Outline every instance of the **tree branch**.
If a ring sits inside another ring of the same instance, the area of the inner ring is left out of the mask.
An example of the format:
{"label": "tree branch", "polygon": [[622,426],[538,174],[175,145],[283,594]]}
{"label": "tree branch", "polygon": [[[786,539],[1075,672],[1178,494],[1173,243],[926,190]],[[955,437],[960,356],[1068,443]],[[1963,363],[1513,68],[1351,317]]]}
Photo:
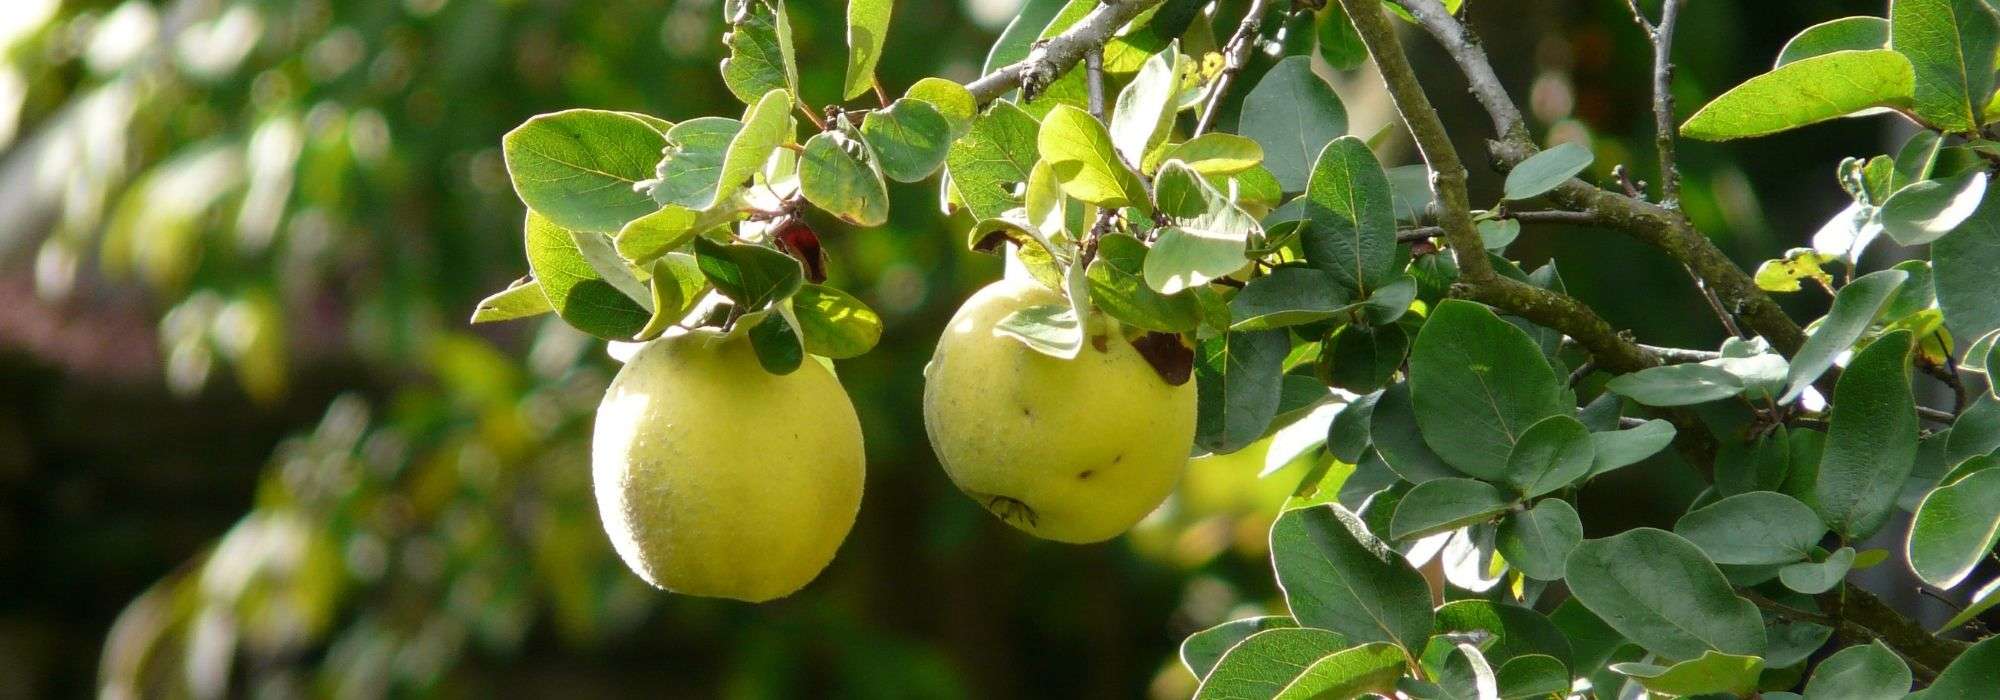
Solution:
{"label": "tree branch", "polygon": [[981,107],[1016,88],[1021,88],[1029,96],[1037,94],[1051,82],[1077,64],[1090,50],[1101,48],[1120,28],[1161,0],[1107,0],[1063,33],[1038,44],[1025,59],[998,69],[967,84],[967,88]]}
{"label": "tree branch", "polygon": [[[1768,339],[1774,348],[1786,356],[1794,354],[1805,339],[1801,328],[1740,268],[1700,233],[1681,213],[1574,179],[1553,190],[1549,197],[1565,208],[1597,214],[1602,224],[1657,247],[1692,270],[1719,299],[1752,330]],[[1497,137],[1488,144],[1497,166],[1506,171],[1540,150],[1530,136],[1520,112],[1498,78],[1483,49],[1466,27],[1434,0],[1394,0],[1413,15],[1423,29],[1442,45],[1467,79],[1471,92],[1491,117]]]}
{"label": "tree branch", "polygon": [[1192,135],[1198,136],[1206,132],[1212,125],[1227,89],[1234,78],[1242,69],[1247,62],[1250,47],[1261,28],[1262,17],[1266,12],[1267,0],[1252,0],[1237,30],[1224,46],[1225,65],[1212,87]]}
{"label": "tree branch", "polygon": [[1661,205],[1668,209],[1679,209],[1680,177],[1676,163],[1675,144],[1675,112],[1671,84],[1673,69],[1671,52],[1680,11],[1687,0],[1663,0],[1662,18],[1651,32],[1651,40],[1655,53],[1653,74],[1654,108],[1656,127],[1655,141],[1659,159],[1661,183]]}

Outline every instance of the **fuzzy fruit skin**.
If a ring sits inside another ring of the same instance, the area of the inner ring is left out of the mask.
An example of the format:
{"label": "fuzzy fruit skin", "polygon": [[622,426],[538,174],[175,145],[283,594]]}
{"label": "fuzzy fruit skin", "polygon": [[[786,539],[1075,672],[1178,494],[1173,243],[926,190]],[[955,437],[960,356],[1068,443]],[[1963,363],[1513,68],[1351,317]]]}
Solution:
{"label": "fuzzy fruit skin", "polygon": [[788,595],[806,585],[829,563],[856,518],[863,488],[865,459],[858,417],[837,379],[817,361],[806,361],[790,375],[772,375],[760,367],[745,335],[698,331],[656,340],[640,349],[610,383],[596,417],[592,451],[593,483],[603,525],[617,552],[632,570],[652,585],[677,593],[761,602]]}
{"label": "fuzzy fruit skin", "polygon": [[930,441],[948,475],[959,488],[1012,526],[1044,539],[1073,543],[1099,542],[1119,535],[1155,509],[1175,488],[1189,458],[1195,430],[1196,393],[1193,381],[1169,386],[1128,342],[1112,336],[1101,351],[1090,341],[1073,361],[1046,356],[1011,338],[993,334],[995,324],[1016,310],[1036,305],[1065,303],[1059,295],[1029,280],[1001,280],[978,291],[954,314],[925,372],[924,417]]}

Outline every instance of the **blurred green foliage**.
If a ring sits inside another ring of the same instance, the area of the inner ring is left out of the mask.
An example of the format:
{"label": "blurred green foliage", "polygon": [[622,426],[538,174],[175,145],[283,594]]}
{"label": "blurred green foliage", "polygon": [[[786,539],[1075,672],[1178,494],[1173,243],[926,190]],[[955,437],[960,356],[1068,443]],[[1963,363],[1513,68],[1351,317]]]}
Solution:
{"label": "blurred green foliage", "polygon": [[[877,351],[839,365],[867,433],[869,478],[860,522],[830,570],[799,596],[757,608],[648,590],[611,556],[588,493],[588,420],[612,366],[597,343],[553,320],[465,330],[474,302],[522,271],[520,207],[506,181],[499,136],[533,114],[575,106],[638,111],[676,120],[739,110],[716,71],[723,23],[718,0],[398,0],[7,0],[0,14],[0,291],[0,484],[0,695],[83,694],[99,683],[108,695],[339,694],[858,696],[1185,695],[1193,683],[1170,657],[1183,634],[1273,603],[1263,538],[1292,478],[1255,476],[1292,460],[1281,444],[1193,462],[1178,496],[1126,539],[1078,548],[1021,538],[954,491],[935,464],[915,416],[931,342],[961,294],[998,275],[998,262],[962,251],[963,226],[939,215],[933,187],[893,185],[890,224],[863,232],[819,219],[835,282],[881,312],[888,330]],[[1478,3],[1470,10],[1534,121],[1551,137],[1591,132],[1602,172],[1619,163],[1650,171],[1645,52],[1621,2]],[[1879,142],[1866,125],[1846,124],[1733,148],[1685,147],[1688,209],[1743,259],[1800,244],[1838,205],[1824,142]],[[1621,274],[1571,277],[1571,291],[1642,335],[1704,348],[1719,336],[1681,272],[1609,233],[1567,231],[1515,244],[1526,256],[1589,261]],[[1700,3],[1689,13],[1681,88],[1693,102],[1758,71],[1795,28],[1880,3]],[[900,4],[879,73],[892,94],[930,74],[969,81],[1005,18],[1005,0]],[[842,2],[792,3],[806,101],[827,104],[843,89]],[[1585,498],[1609,526],[1670,520],[1694,489],[1668,482],[1644,494]],[[1378,83],[1364,68],[1337,81],[1350,104],[1366,104]],[[1441,113],[1475,115],[1457,91],[1438,89]],[[1224,33],[1244,3],[1221,2]],[[1464,120],[1461,139],[1476,144],[1483,125]],[[1475,186],[1497,194],[1500,179],[1483,173]]]}

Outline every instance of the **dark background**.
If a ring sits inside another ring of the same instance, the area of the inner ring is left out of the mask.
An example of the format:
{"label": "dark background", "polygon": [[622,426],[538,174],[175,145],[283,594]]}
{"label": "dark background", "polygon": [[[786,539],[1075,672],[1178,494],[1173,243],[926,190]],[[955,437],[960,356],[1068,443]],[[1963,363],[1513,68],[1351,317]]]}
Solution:
{"label": "dark background", "polygon": [[[43,0],[15,0],[0,26],[0,96],[0,697],[85,696],[99,684],[147,694],[388,694],[626,696],[1183,696],[1193,687],[1172,653],[1185,633],[1274,602],[1262,533],[1290,484],[1256,479],[1261,453],[1196,461],[1171,507],[1126,538],[1086,548],[1030,540],[986,515],[954,490],[933,461],[918,418],[922,363],[957,300],[998,273],[998,261],[962,250],[963,223],[937,214],[935,182],[896,187],[892,224],[864,232],[817,221],[832,253],[834,281],[883,312],[888,333],[874,353],[839,366],[868,436],[869,472],[861,518],[831,568],[801,594],[763,607],[673,596],[647,589],[609,554],[587,492],[587,427],[598,393],[614,367],[596,344],[551,321],[465,326],[474,302],[523,273],[518,204],[499,161],[499,136],[532,114],[572,107],[638,110],[673,120],[741,112],[717,78],[721,27],[718,1],[424,0],[71,1],[41,17]],[[1592,137],[1601,178],[1618,162],[1652,180],[1647,46],[1619,0],[1470,0],[1470,17],[1541,138]],[[1886,120],[1860,118],[1725,146],[1683,143],[1688,208],[1704,231],[1748,267],[1800,244],[1846,202],[1832,175],[1839,158],[1884,153],[1903,138]],[[1615,232],[1532,226],[1511,250],[1529,264],[1556,259],[1571,291],[1649,343],[1711,348],[1723,336],[1680,268]],[[1681,113],[1767,66],[1785,40],[1812,22],[1884,11],[1884,2],[1691,2],[1679,40]],[[968,2],[899,2],[880,77],[893,93],[924,75],[972,79],[1007,10],[971,15]],[[1591,534],[1672,521],[1699,487],[1672,467],[1630,471],[1583,494]],[[844,70],[840,3],[797,0],[790,5],[809,102],[825,104]],[[1413,31],[1406,40],[1465,153],[1478,155],[1489,128],[1442,53]],[[1389,119],[1371,67],[1335,77],[1357,124]],[[1500,178],[1475,166],[1474,201],[1493,201]],[[275,223],[257,224],[242,212],[276,192]],[[1824,310],[1824,296],[1787,298],[1800,319]],[[1219,33],[1228,32],[1246,3],[1223,1]],[[18,118],[6,120],[10,79],[21,96]],[[1385,156],[1406,163],[1414,156],[1399,142]]]}

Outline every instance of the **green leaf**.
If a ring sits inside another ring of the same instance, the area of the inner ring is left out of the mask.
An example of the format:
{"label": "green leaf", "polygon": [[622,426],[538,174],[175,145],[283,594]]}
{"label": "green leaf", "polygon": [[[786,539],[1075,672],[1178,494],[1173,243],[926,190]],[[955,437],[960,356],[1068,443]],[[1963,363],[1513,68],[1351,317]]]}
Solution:
{"label": "green leaf", "polygon": [[1476,229],[1480,235],[1482,246],[1489,251],[1498,251],[1503,250],[1517,238],[1521,230],[1520,222],[1515,219],[1490,219],[1477,222]]}
{"label": "green leaf", "polygon": [[1890,46],[1906,57],[1914,68],[1914,109],[1918,116],[1947,131],[1972,132],[1982,125],[1981,110],[1994,89],[1995,55],[2000,49],[2000,21],[1985,0],[1893,0],[1890,7],[1891,32]]}
{"label": "green leaf", "polygon": [[1699,404],[1733,397],[1744,391],[1740,378],[1720,368],[1696,363],[1652,367],[1614,378],[1606,384],[1606,389],[1645,405],[1666,407]]}
{"label": "green leaf", "polygon": [[1588,146],[1575,143],[1564,143],[1535,154],[1517,165],[1506,177],[1504,188],[1504,199],[1517,201],[1531,199],[1554,189],[1586,169],[1594,161],[1594,155]]}
{"label": "green leaf", "polygon": [[804,360],[804,352],[797,333],[782,313],[766,313],[760,321],[751,326],[747,334],[754,353],[761,367],[771,374],[785,375],[797,370]]}
{"label": "green leaf", "polygon": [[1328,383],[1335,387],[1358,393],[1374,391],[1388,384],[1400,369],[1409,349],[1410,339],[1402,326],[1396,324],[1368,326],[1343,324],[1325,341],[1320,360]]}
{"label": "green leaf", "polygon": [[1406,540],[1490,520],[1510,507],[1513,499],[1499,488],[1485,482],[1463,478],[1445,478],[1430,480],[1418,485],[1404,496],[1394,512],[1390,527],[1391,539]]}
{"label": "green leaf", "polygon": [[645,326],[651,313],[601,277],[582,254],[571,231],[561,227],[534,210],[529,210],[525,223],[525,247],[529,266],[553,310],[570,325],[599,338],[619,340],[629,339]]}
{"label": "green leaf", "polygon": [[1040,157],[1049,163],[1064,193],[1071,197],[1107,208],[1131,206],[1147,207],[1150,201],[1144,186],[1126,163],[1120,159],[1105,125],[1083,110],[1069,105],[1057,105],[1043,120],[1037,138]]}
{"label": "green leaf", "polygon": [[1913,679],[1912,672],[1899,656],[1878,640],[1868,644],[1852,646],[1830,655],[1818,664],[1804,690],[1805,696],[1810,698],[1833,697],[1856,700],[1899,700],[1909,692]]}
{"label": "green leaf", "polygon": [[846,28],[846,39],[849,50],[843,93],[843,100],[852,100],[870,91],[875,83],[875,70],[881,56],[893,10],[893,0],[848,0]]}
{"label": "green leaf", "polygon": [[1989,454],[2000,448],[2000,403],[1988,394],[1979,396],[1954,422],[1952,428],[1946,438],[1945,461],[1949,463],[1959,462],[1975,456]]}
{"label": "green leaf", "polygon": [[1065,304],[1049,304],[1027,307],[1013,312],[996,323],[993,332],[997,335],[1013,338],[1039,353],[1061,359],[1074,359],[1084,345],[1084,332],[1075,310]]}
{"label": "green leaf", "polygon": [[881,173],[871,164],[874,159],[865,142],[854,140],[838,130],[816,134],[806,142],[799,166],[800,189],[807,201],[847,222],[862,226],[878,226],[886,222],[889,206],[887,189]]}
{"label": "green leaf", "polygon": [[1885,48],[1889,42],[1890,22],[1884,18],[1868,16],[1851,16],[1828,21],[1809,27],[1793,37],[1781,50],[1773,68],[1808,58],[1838,51],[1880,49]]}
{"label": "green leaf", "polygon": [[1514,515],[1501,522],[1496,539],[1496,547],[1509,564],[1530,578],[1545,581],[1559,580],[1564,576],[1565,559],[1582,539],[1582,525],[1574,508],[1561,499],[1550,498],[1539,501],[1534,508]]}
{"label": "green leaf", "polygon": [[975,220],[997,218],[1008,210],[1022,205],[1021,199],[1014,194],[1016,188],[1027,181],[1038,157],[1037,136],[1040,125],[1029,115],[1011,102],[995,101],[987,112],[975,119],[966,135],[952,142],[946,161],[947,170],[960,198]]}
{"label": "green leaf", "polygon": [[1338,634],[1319,629],[1293,628],[1262,631],[1249,637],[1225,654],[1194,694],[1197,699],[1351,697],[1370,691],[1385,691],[1393,687],[1405,664],[1401,651],[1388,644],[1369,644],[1343,649],[1346,643]]}
{"label": "green leaf", "polygon": [[[1287,616],[1261,616],[1228,621],[1190,635],[1180,645],[1179,656],[1184,666],[1198,679],[1206,678],[1220,660],[1230,649],[1254,634],[1273,629],[1297,628],[1297,624]],[[1311,630],[1316,634],[1306,635],[1318,640],[1332,634],[1323,630]],[[1346,646],[1345,639],[1329,645],[1336,649]]]}
{"label": "green leaf", "polygon": [[1568,415],[1555,415],[1534,423],[1520,437],[1509,454],[1502,477],[1528,499],[1565,487],[1590,473],[1595,458],[1594,445],[1587,427]]}
{"label": "green leaf", "polygon": [[1591,433],[1594,450],[1595,458],[1589,476],[1596,476],[1644,460],[1668,446],[1677,435],[1677,430],[1670,422],[1660,419],[1651,419],[1640,425],[1629,429]]}
{"label": "green leaf", "polygon": [[970,128],[978,113],[977,103],[974,97],[964,86],[952,81],[935,77],[927,77],[916,81],[906,92],[904,98],[929,103],[950,125],[953,139],[963,136]]}
{"label": "green leaf", "polygon": [[1219,132],[1209,132],[1173,146],[1165,153],[1164,160],[1179,160],[1203,176],[1217,177],[1234,175],[1256,168],[1263,160],[1263,151],[1257,142],[1244,136]]}
{"label": "green leaf", "polygon": [[656,178],[641,184],[650,185],[649,194],[656,203],[663,205],[678,205],[691,210],[707,209],[714,200],[722,166],[731,142],[743,127],[743,123],[735,119],[722,117],[703,117],[678,123],[666,132],[668,145],[655,168]]}
{"label": "green leaf", "polygon": [[1196,444],[1201,449],[1224,454],[1235,451],[1261,438],[1276,412],[1284,358],[1291,347],[1286,331],[1225,332],[1202,340],[1196,353],[1195,370],[1198,401]]}
{"label": "green leaf", "polygon": [[532,279],[525,278],[515,282],[506,289],[491,295],[479,302],[471,318],[472,323],[486,323],[530,317],[551,312],[553,308],[540,283]]}
{"label": "green leaf", "polygon": [[1909,61],[1893,50],[1837,51],[1792,62],[1746,81],[1703,106],[1680,127],[1682,136],[1712,141],[1767,135],[1847,115],[1874,107],[1897,107],[1911,104],[1914,79]]}
{"label": "green leaf", "polygon": [[809,283],[801,286],[791,300],[804,340],[804,348],[808,353],[834,359],[852,358],[865,353],[876,345],[882,333],[882,319],[864,303],[843,291],[830,287]]}
{"label": "green leaf", "polygon": [[2000,636],[1989,637],[1965,650],[1919,695],[1907,696],[1906,700],[1946,700],[1956,698],[1973,698],[1990,696],[1994,678],[2000,678]]}
{"label": "green leaf", "polygon": [[1946,179],[1921,181],[1907,186],[1888,198],[1880,209],[1879,220],[1885,232],[1902,245],[1919,245],[1929,243],[1955,230],[1979,208],[1988,186],[1988,174],[1981,170],[1968,172]]}
{"label": "green leaf", "polygon": [[1874,533],[1895,509],[1895,499],[1914,466],[1919,428],[1910,381],[1909,358],[1912,335],[1906,330],[1885,335],[1855,354],[1836,385],[1824,452],[1818,471],[1815,489],[1816,506],[1829,527],[1854,542]]}
{"label": "green leaf", "polygon": [[1930,178],[1939,156],[1944,140],[1937,131],[1921,130],[1911,136],[1898,151],[1894,160],[1891,181],[1888,190],[1892,193],[1912,184]]}
{"label": "green leaf", "polygon": [[1338,2],[1330,2],[1316,14],[1317,46],[1319,55],[1335,70],[1352,70],[1361,66],[1367,60],[1367,49],[1345,11]]}
{"label": "green leaf", "polygon": [[1981,469],[1937,488],[1926,497],[1915,513],[1907,541],[1907,555],[1912,571],[1928,583],[1947,590],[1961,584],[1979,562],[2000,543],[2000,469]]}
{"label": "green leaf", "polygon": [[650,340],[658,337],[687,314],[708,288],[708,282],[701,272],[694,256],[683,253],[669,253],[650,262],[651,279],[647,281],[652,293],[652,315],[643,329],[636,334],[635,340]]}
{"label": "green leaf", "polygon": [[1572,687],[1572,678],[1557,659],[1544,655],[1526,655],[1503,663],[1495,674],[1500,698],[1513,698],[1545,697],[1564,694]]}
{"label": "green leaf", "polygon": [[2000,605],[2000,579],[1995,579],[1982,586],[1973,593],[1967,605],[1937,630],[1940,633],[1958,629],[1997,605]]}
{"label": "green leaf", "polygon": [[571,231],[572,238],[578,252],[599,277],[650,313],[652,297],[650,290],[639,280],[632,267],[618,255],[610,239],[602,233],[579,231]]}
{"label": "green leaf", "polygon": [[1419,431],[1415,410],[1412,404],[1408,381],[1387,387],[1370,415],[1370,436],[1376,450],[1387,466],[1405,481],[1420,484],[1433,479],[1454,477],[1463,475],[1449,466],[1426,445]]}
{"label": "green leaf", "polygon": [[1346,291],[1337,285],[1333,275],[1319,269],[1296,266],[1284,266],[1272,270],[1267,274],[1250,281],[1230,302],[1231,322],[1230,331],[1257,331],[1315,322],[1333,317],[1346,303]]}
{"label": "green leaf", "polygon": [[696,238],[694,248],[700,271],[720,293],[737,303],[738,307],[745,313],[757,311],[774,301],[789,297],[800,288],[803,282],[803,270],[795,259],[775,250],[757,245],[719,243],[706,238]]}
{"label": "green leaf", "polygon": [[1806,560],[1827,529],[1807,505],[1787,495],[1769,491],[1754,491],[1727,497],[1687,513],[1674,525],[1674,532],[1697,545],[1714,563],[1734,565],[1765,565],[1788,564]]}
{"label": "green leaf", "polygon": [[634,184],[652,177],[666,139],[646,121],[625,113],[594,110],[572,110],[535,116],[503,137],[503,151],[506,167],[516,193],[527,206],[566,230],[615,232],[626,222],[659,208],[645,193],[635,190]]}
{"label": "green leaf", "polygon": [[1469,301],[1446,300],[1437,307],[1414,342],[1409,362],[1412,400],[1425,442],[1452,466],[1474,477],[1496,479],[1506,472],[1508,458],[1523,432],[1542,419],[1570,411],[1561,383],[1537,346],[1522,330],[1495,316],[1490,309]]}
{"label": "green leaf", "polygon": [[1193,330],[1201,321],[1199,305],[1192,294],[1162,295],[1146,285],[1143,278],[1145,260],[1149,253],[1147,247],[1136,238],[1122,235],[1108,235],[1100,238],[1097,255],[1088,268],[1091,297],[1098,308],[1121,322],[1150,331],[1173,333]]}
{"label": "green leaf", "polygon": [[1790,402],[1798,396],[1860,338],[1883,306],[1909,275],[1901,270],[1889,269],[1861,276],[1840,289],[1829,311],[1820,324],[1792,359],[1788,375],[1789,387],[1780,402]]}
{"label": "green leaf", "polygon": [[707,209],[735,195],[763,168],[773,150],[794,140],[795,124],[790,113],[792,106],[789,94],[781,90],[771,90],[746,111],[742,127],[732,139],[718,170],[718,181],[713,199],[697,208]]}
{"label": "green leaf", "polygon": [[1347,132],[1347,115],[1343,105],[1330,86],[1312,71],[1310,57],[1294,56],[1278,61],[1244,98],[1238,132],[1261,145],[1265,156],[1264,164],[1287,193],[1305,190],[1315,160],[1327,143]]}
{"label": "green leaf", "polygon": [[1638,528],[1606,538],[1584,541],[1573,550],[1566,562],[1566,580],[1577,600],[1611,627],[1646,650],[1671,660],[1694,659],[1709,650],[1745,655],[1760,653],[1766,642],[1761,618],[1754,603],[1736,595],[1722,574],[1697,546],[1672,533],[1652,528]]}
{"label": "green leaf", "polygon": [[737,217],[735,209],[725,207],[707,210],[691,210],[678,204],[669,204],[656,211],[626,223],[617,233],[614,240],[616,249],[620,256],[636,264],[644,265],[684,245],[695,236],[729,223]]}
{"label": "green leaf", "polygon": [[[1161,129],[1163,118],[1170,115],[1169,107],[1177,86],[1175,67],[1178,57],[1178,51],[1171,49],[1150,56],[1134,77],[1118,94],[1110,117],[1109,132],[1116,153],[1128,164],[1137,165],[1143,162],[1149,148],[1166,137],[1167,133]],[[1164,124],[1170,132],[1171,122]]]}
{"label": "green leaf", "polygon": [[1428,587],[1421,575],[1398,554],[1374,536],[1359,518],[1333,504],[1290,510],[1279,515],[1271,530],[1270,547],[1277,578],[1294,618],[1303,625],[1331,630],[1355,642],[1387,641],[1409,650],[1421,650],[1432,630],[1433,618]]}
{"label": "green leaf", "polygon": [[1561,666],[1568,666],[1572,655],[1570,644],[1554,623],[1540,613],[1525,607],[1477,599],[1464,599],[1446,603],[1436,609],[1433,632],[1438,635],[1458,633],[1483,632],[1488,638],[1482,644],[1484,656],[1493,663],[1502,665],[1522,657],[1540,657],[1554,660]]}
{"label": "green leaf", "polygon": [[784,89],[795,92],[798,86],[797,70],[788,17],[783,0],[727,0],[723,3],[724,19],[730,24],[723,41],[730,54],[721,64],[721,72],[726,86],[737,99],[751,105],[773,90]]}
{"label": "green leaf", "polygon": [[1806,561],[1788,565],[1779,570],[1779,578],[1786,588],[1808,595],[1816,595],[1830,590],[1839,584],[1853,565],[1857,555],[1852,547],[1842,547],[1819,562]]}
{"label": "green leaf", "polygon": [[1999,187],[1990,185],[1979,210],[1956,229],[1932,244],[1931,252],[1938,303],[1952,334],[1960,338],[1977,338],[2000,327],[2000,295],[1992,292],[1993,270],[2000,270],[2000,195],[1993,191]]}
{"label": "green leaf", "polygon": [[1764,664],[1763,659],[1753,656],[1725,654],[1710,650],[1696,658],[1665,667],[1642,663],[1621,663],[1610,665],[1613,671],[1630,677],[1647,690],[1667,696],[1680,696],[1725,693],[1740,697],[1755,694]]}
{"label": "green leaf", "polygon": [[951,147],[954,129],[952,122],[929,102],[906,97],[894,102],[886,108],[869,112],[862,120],[861,135],[878,157],[883,174],[899,182],[915,182],[931,176],[943,165]]}
{"label": "green leaf", "polygon": [[1300,231],[1305,257],[1311,264],[1333,274],[1338,281],[1364,298],[1396,273],[1397,260],[1394,203],[1386,175],[1364,141],[1347,135],[1333,140],[1318,154],[1305,193],[1308,222]]}
{"label": "green leaf", "polygon": [[1335,459],[1348,464],[1357,464],[1364,459],[1364,453],[1371,447],[1369,429],[1373,411],[1383,392],[1378,391],[1356,397],[1344,405],[1335,415],[1330,423],[1325,445],[1328,451]]}

